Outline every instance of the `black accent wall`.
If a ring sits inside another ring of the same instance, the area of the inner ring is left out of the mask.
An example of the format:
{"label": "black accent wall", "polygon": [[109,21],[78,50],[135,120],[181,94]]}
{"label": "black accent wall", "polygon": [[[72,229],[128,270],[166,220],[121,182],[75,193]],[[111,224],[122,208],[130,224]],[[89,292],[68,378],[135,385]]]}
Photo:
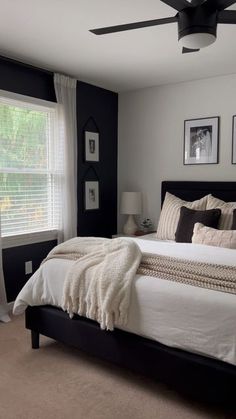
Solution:
{"label": "black accent wall", "polygon": [[4,272],[6,287],[7,299],[9,302],[15,300],[16,296],[24,285],[31,275],[25,275],[25,262],[31,260],[32,264],[33,272],[37,270],[42,261],[47,255],[52,248],[56,246],[57,242],[55,239],[51,241],[31,244],[7,249],[3,249]]}
{"label": "black accent wall", "polygon": [[[118,95],[113,92],[78,81],[77,92],[77,118],[78,140],[78,235],[84,236],[88,235],[110,237],[117,232],[117,127],[118,105]],[[100,193],[100,210],[84,211],[84,184],[85,180],[98,180]],[[85,162],[84,151],[84,131],[99,131],[99,162]]]}
{"label": "black accent wall", "polygon": [[[109,237],[116,232],[117,226],[117,128],[118,94],[81,82],[77,83],[77,113],[78,135],[78,234],[82,236],[88,235]],[[51,101],[56,101],[52,73],[0,57],[0,89]],[[3,265],[7,296],[8,302],[13,301],[18,293],[30,276],[24,273],[25,262],[31,260],[35,271],[48,252],[56,245],[55,241],[50,241],[6,249],[3,250]],[[84,162],[84,129],[94,130],[93,119],[100,131],[100,162],[92,164],[100,183],[100,210],[89,212],[84,212],[84,179],[94,180],[89,169],[91,165]]]}
{"label": "black accent wall", "polygon": [[9,91],[49,101],[56,102],[52,73],[43,71],[39,69],[32,67],[10,60],[0,57],[0,89]]}

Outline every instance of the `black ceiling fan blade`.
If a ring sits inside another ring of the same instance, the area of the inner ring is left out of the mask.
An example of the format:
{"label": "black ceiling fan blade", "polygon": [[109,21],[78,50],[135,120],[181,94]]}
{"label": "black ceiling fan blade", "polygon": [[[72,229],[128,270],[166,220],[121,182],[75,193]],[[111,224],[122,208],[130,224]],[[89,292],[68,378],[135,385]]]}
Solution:
{"label": "black ceiling fan blade", "polygon": [[207,0],[206,3],[206,7],[207,7],[211,10],[218,10],[220,11],[225,9],[236,3],[236,1],[234,0]]}
{"label": "black ceiling fan blade", "polygon": [[155,26],[164,24],[176,22],[178,21],[178,17],[177,16],[173,16],[173,17],[157,19],[153,20],[138,22],[132,23],[113,26],[103,28],[93,29],[89,31],[97,35],[102,35],[112,33],[136,29],[149,27],[151,26]]}
{"label": "black ceiling fan blade", "polygon": [[199,49],[191,49],[184,47],[183,46],[182,53],[182,54],[189,53],[197,52],[201,50]]}
{"label": "black ceiling fan blade", "polygon": [[236,24],[236,10],[224,10],[220,12],[219,11],[218,18],[218,23],[231,24]]}
{"label": "black ceiling fan blade", "polygon": [[182,10],[193,6],[189,1],[185,0],[160,0],[164,3],[168,5],[178,11],[182,11]]}

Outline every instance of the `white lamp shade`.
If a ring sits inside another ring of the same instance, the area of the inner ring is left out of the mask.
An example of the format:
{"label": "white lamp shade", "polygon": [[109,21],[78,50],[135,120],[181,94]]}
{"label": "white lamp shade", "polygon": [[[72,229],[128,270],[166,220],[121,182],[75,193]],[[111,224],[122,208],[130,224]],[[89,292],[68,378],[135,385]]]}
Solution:
{"label": "white lamp shade", "polygon": [[121,198],[121,206],[120,208],[121,214],[129,214],[131,215],[140,214],[142,210],[142,199],[141,192],[123,192]]}

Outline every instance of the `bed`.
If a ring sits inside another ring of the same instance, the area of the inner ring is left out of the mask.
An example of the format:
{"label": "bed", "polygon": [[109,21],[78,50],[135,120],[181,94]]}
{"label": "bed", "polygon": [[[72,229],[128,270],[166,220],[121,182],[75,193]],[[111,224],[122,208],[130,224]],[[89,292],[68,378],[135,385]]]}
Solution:
{"label": "bed", "polygon": [[[198,330],[205,329],[205,337],[214,332],[221,336],[220,353],[215,354],[212,345],[212,339],[202,341],[203,333],[196,337],[193,333],[194,325],[188,330],[188,324],[182,332],[183,340],[181,344],[177,328],[173,329],[173,322],[170,326],[167,334],[167,328],[161,327],[160,312],[155,312],[155,298],[146,313],[140,312],[143,316],[139,322],[135,317],[139,304],[142,308],[142,298],[145,298],[145,288],[147,283],[143,280],[136,281],[141,289],[139,295],[141,299],[130,304],[136,308],[131,313],[132,325],[125,330],[116,328],[113,332],[102,331],[97,323],[86,318],[75,315],[72,320],[60,309],[50,305],[28,307],[26,311],[26,328],[31,330],[32,348],[39,349],[39,338],[40,334],[47,336],[63,343],[77,347],[95,356],[152,377],[168,384],[183,392],[202,399],[220,402],[233,402],[235,398],[236,372],[236,352],[234,344],[236,337],[234,330],[234,317],[236,313],[236,296],[231,294],[224,294],[224,307],[230,307],[230,314],[221,310],[221,300],[216,301],[216,307],[211,310],[211,319],[207,319],[209,293],[215,292],[216,300],[221,293],[196,288],[197,298],[195,299],[196,309],[206,313],[201,319],[202,324],[198,326]],[[162,203],[167,191],[187,201],[198,199],[210,193],[223,200],[236,202],[236,182],[175,182],[167,181],[162,183]],[[180,316],[191,311],[191,305],[185,308],[183,303],[184,295],[188,290],[188,286],[172,283],[179,293],[176,299],[169,292],[168,301],[169,307],[174,308],[175,300],[180,300]],[[165,281],[161,282],[158,289],[153,280],[153,294],[157,299],[165,287]],[[171,243],[164,243],[159,245],[164,253],[170,252]],[[151,240],[140,239],[144,248],[150,245]],[[158,334],[155,334],[155,321],[159,321]],[[146,323],[150,330],[146,333],[147,328],[142,330],[142,325]],[[210,258],[214,259],[214,249],[210,249]],[[154,320],[150,321],[150,311],[154,313]],[[232,349],[227,348],[227,340],[229,344],[232,339]],[[187,251],[183,245],[183,251]],[[217,257],[218,248],[215,252]]]}

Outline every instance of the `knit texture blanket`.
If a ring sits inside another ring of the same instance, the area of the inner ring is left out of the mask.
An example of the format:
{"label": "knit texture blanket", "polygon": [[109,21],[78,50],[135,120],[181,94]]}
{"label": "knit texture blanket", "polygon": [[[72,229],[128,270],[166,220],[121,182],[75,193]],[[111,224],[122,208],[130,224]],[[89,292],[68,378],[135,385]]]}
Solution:
{"label": "knit texture blanket", "polygon": [[229,293],[236,294],[236,267],[232,266],[221,265],[205,263],[165,256],[154,254],[149,254],[143,254],[141,263],[137,272],[138,274],[161,278],[173,281],[200,287]]}
{"label": "knit texture blanket", "polygon": [[78,237],[67,241],[55,247],[48,255],[44,262],[50,259],[55,258],[71,259],[75,261],[68,273],[64,285],[62,307],[72,318],[74,313],[87,317],[100,323],[101,329],[114,330],[114,323],[121,326],[127,323],[128,315],[128,311],[132,281],[136,273],[141,260],[141,252],[138,247],[133,241],[122,238],[113,239],[113,240],[101,238],[89,237]]}

